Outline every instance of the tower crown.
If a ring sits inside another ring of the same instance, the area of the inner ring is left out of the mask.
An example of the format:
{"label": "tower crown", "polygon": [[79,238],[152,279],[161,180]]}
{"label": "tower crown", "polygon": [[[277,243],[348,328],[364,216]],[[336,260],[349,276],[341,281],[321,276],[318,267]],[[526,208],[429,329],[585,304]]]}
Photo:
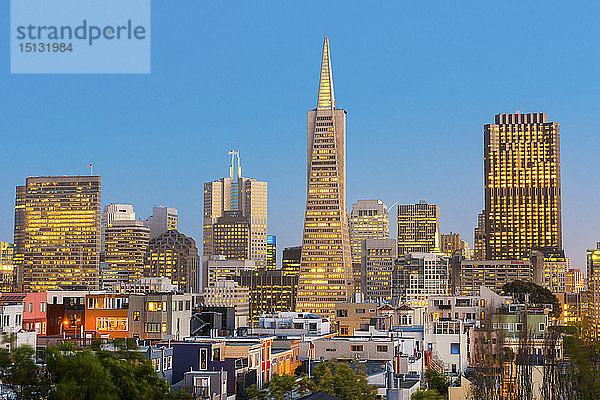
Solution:
{"label": "tower crown", "polygon": [[324,39],[320,78],[317,106],[317,110],[331,110],[335,108],[335,104],[331,63],[328,37],[325,37]]}

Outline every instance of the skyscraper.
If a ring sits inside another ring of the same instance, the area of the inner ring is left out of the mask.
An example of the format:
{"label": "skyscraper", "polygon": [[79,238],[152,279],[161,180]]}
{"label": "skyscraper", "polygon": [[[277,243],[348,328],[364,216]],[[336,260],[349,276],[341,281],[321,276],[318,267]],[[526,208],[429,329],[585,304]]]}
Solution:
{"label": "skyscraper", "polygon": [[396,239],[362,239],[362,262],[361,271],[363,292],[367,300],[382,301],[391,300],[392,296],[392,272],[394,268],[394,262],[396,258]]}
{"label": "skyscraper", "polygon": [[105,231],[106,227],[110,226],[115,221],[121,221],[123,220],[128,221],[135,220],[135,213],[132,205],[126,204],[118,204],[112,203],[105,206],[101,215],[102,243],[102,252],[106,251],[105,250],[104,245],[105,235]]}
{"label": "skyscraper", "polygon": [[361,272],[361,255],[362,243],[364,239],[385,239],[389,238],[389,214],[386,205],[380,200],[359,200],[353,204],[349,220],[349,225],[351,250],[354,280],[354,291],[361,292],[362,281]]}
{"label": "skyscraper", "polygon": [[123,286],[136,282],[143,276],[144,266],[144,258],[150,238],[150,229],[145,225],[143,221],[129,220],[113,220],[110,224],[103,229],[104,237],[104,260],[107,264],[110,275],[115,277],[116,283]]}
{"label": "skyscraper", "polygon": [[157,207],[153,207],[153,212],[151,216],[146,219],[146,225],[150,230],[150,238],[153,239],[168,231],[178,229],[178,210],[175,208],[160,206]]}
{"label": "skyscraper", "polygon": [[409,205],[398,205],[397,222],[397,235],[398,257],[411,252],[435,253],[440,251],[439,240],[440,242],[440,211],[438,206],[433,204],[429,204],[424,201],[418,203]]}
{"label": "skyscraper", "polygon": [[170,279],[174,285],[178,286],[179,290],[190,293],[197,293],[200,289],[200,261],[195,241],[176,230],[169,230],[161,235],[150,240],[144,258],[144,276],[151,277],[166,277]]}
{"label": "skyscraper", "polygon": [[267,269],[276,269],[276,253],[277,255],[276,236],[274,235],[267,235],[267,261],[266,265]]}
{"label": "skyscraper", "polygon": [[453,256],[455,252],[460,251],[460,255],[464,257],[470,257],[468,243],[461,239],[460,234],[451,232],[448,234],[440,234],[440,252],[444,254],[449,257]]}
{"label": "skyscraper", "polygon": [[97,289],[101,240],[100,218],[101,184],[100,176],[65,176],[63,177],[28,177],[24,186],[18,186],[15,207],[15,251],[21,263],[22,273],[18,275],[24,291],[40,291],[57,289],[63,286],[85,286]]}
{"label": "skyscraper", "polygon": [[[217,218],[217,221],[211,227],[213,237],[212,240],[212,255],[218,255],[223,256],[227,259],[246,260],[251,259],[251,230],[248,217],[244,216],[238,211],[225,211],[223,216]],[[210,256],[204,253],[205,258]]]}
{"label": "skyscraper", "polygon": [[476,260],[486,260],[486,244],[485,240],[486,236],[485,231],[485,211],[482,211],[482,213],[479,213],[477,219],[477,226],[474,230],[474,251],[473,258]]}
{"label": "skyscraper", "polygon": [[284,248],[283,252],[282,261],[282,269],[286,275],[299,275],[301,262],[301,254],[302,246],[296,246],[294,247],[290,247]]}
{"label": "skyscraper", "polygon": [[566,274],[566,293],[577,293],[581,292],[585,290],[585,279],[584,274],[582,270],[578,268],[570,268]]}
{"label": "skyscraper", "polygon": [[500,259],[528,259],[531,250],[538,250],[544,253],[559,253],[562,249],[561,216],[560,128],[558,123],[549,121],[546,113],[536,113],[520,114],[496,114],[494,123],[484,125],[484,160],[485,228],[486,258],[491,260]]}
{"label": "skyscraper", "polygon": [[[257,268],[263,268],[267,265],[267,182],[261,181],[251,178],[242,178],[240,160],[238,151],[230,151],[231,158],[230,175],[215,181],[204,183],[203,256],[208,257],[218,254],[216,250],[216,244],[214,231],[220,217],[226,216],[235,216],[247,219],[249,238],[248,258],[255,261]],[[234,163],[237,157],[237,167]]]}
{"label": "skyscraper", "polygon": [[105,206],[101,215],[101,226],[108,226],[114,222],[112,221],[123,220],[135,220],[135,213],[132,205],[128,204],[118,204],[112,203]]}
{"label": "skyscraper", "polygon": [[252,326],[258,326],[258,320],[261,314],[266,313],[274,313],[282,311],[294,311],[295,307],[297,286],[298,282],[298,275],[286,275],[285,271],[281,270],[268,270],[261,269],[253,271],[242,271],[233,278],[241,285],[250,289],[250,314],[252,322]]}
{"label": "skyscraper", "polygon": [[15,290],[14,279],[14,266],[13,261],[14,249],[14,245],[8,242],[0,241],[0,292],[10,292]]}
{"label": "skyscraper", "polygon": [[297,311],[311,312],[323,316],[334,316],[336,302],[345,302],[352,293],[352,270],[349,235],[346,210],[346,111],[335,107],[334,91],[328,37],[324,38],[317,108],[308,111],[307,191],[307,198],[303,237],[297,305]]}
{"label": "skyscraper", "polygon": [[588,309],[591,325],[591,330],[590,334],[593,339],[598,339],[600,336],[600,242],[597,242],[596,249],[587,249],[587,274],[589,297],[589,304]]}

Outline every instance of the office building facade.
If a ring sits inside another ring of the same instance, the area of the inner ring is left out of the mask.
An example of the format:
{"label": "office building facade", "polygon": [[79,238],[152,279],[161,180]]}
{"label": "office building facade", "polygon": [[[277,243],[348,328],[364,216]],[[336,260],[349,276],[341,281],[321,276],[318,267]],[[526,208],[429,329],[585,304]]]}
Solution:
{"label": "office building facade", "polygon": [[589,335],[596,341],[600,336],[600,242],[597,242],[595,249],[588,249],[586,254],[587,264],[587,272],[589,299],[588,313],[591,327]]}
{"label": "office building facade", "polygon": [[166,232],[169,231],[178,229],[178,209],[169,207],[160,206],[156,207],[153,207],[153,214],[145,220],[146,224],[150,231],[150,238],[152,239],[156,238]]}
{"label": "office building facade", "polygon": [[14,249],[14,245],[11,243],[3,241],[0,241],[0,292],[10,292],[15,291],[15,274],[13,261]]}
{"label": "office building facade", "polygon": [[282,261],[282,269],[286,275],[299,275],[301,263],[301,256],[302,246],[296,246],[284,248],[283,252]]}
{"label": "office building facade", "polygon": [[[221,179],[204,183],[203,250],[203,256],[217,255],[219,251],[217,247],[216,228],[220,218],[226,216],[234,216],[246,219],[248,226],[248,254],[245,259],[254,260],[257,267],[262,268],[266,267],[267,261],[267,182],[250,178],[242,177],[240,160],[238,151],[230,151],[231,158],[230,175]],[[237,157],[237,167],[233,166]],[[221,253],[226,252],[221,249]]]}
{"label": "office building facade", "polygon": [[111,225],[115,221],[130,221],[135,220],[135,213],[132,205],[128,204],[118,204],[112,203],[105,206],[101,215],[101,228],[102,252],[106,251],[104,245],[105,235],[105,228]]}
{"label": "office building facade", "polygon": [[414,252],[397,257],[392,275],[392,296],[409,305],[418,307],[423,306],[427,306],[429,296],[434,295],[447,295],[449,287],[449,258],[439,254]]}
{"label": "office building facade", "polygon": [[210,286],[214,286],[217,282],[225,280],[233,280],[240,276],[244,271],[254,271],[256,267],[254,260],[242,260],[228,259],[223,256],[203,256],[203,288]]}
{"label": "office building facade", "polygon": [[469,246],[467,242],[461,239],[461,235],[457,233],[450,232],[449,234],[440,234],[440,252],[444,254],[445,256],[450,257],[457,254],[461,256],[466,258],[470,258],[470,253]]}
{"label": "office building facade", "polygon": [[111,221],[107,226],[103,228],[104,240],[104,262],[107,264],[104,271],[110,270],[110,275],[115,277],[116,285],[122,286],[136,282],[143,276],[144,268],[144,259],[150,238],[150,230],[143,221],[129,220],[120,219]]}
{"label": "office building facade", "polygon": [[566,274],[566,293],[577,293],[581,292],[585,290],[585,278],[584,274],[582,270],[578,268],[569,268]]}
{"label": "office building facade", "polygon": [[248,217],[244,216],[238,211],[226,211],[223,216],[217,218],[216,223],[211,226],[213,240],[212,241],[212,254],[204,256],[216,255],[217,256],[223,256],[227,259],[247,260],[251,260],[251,229]]}
{"label": "office building facade", "polygon": [[523,260],[529,258],[531,250],[538,250],[544,253],[556,253],[562,251],[561,196],[560,138],[560,127],[558,123],[549,121],[547,113],[529,113],[525,114],[497,114],[493,123],[484,125],[484,168],[485,228],[486,258],[490,260],[504,259]]}
{"label": "office building facade", "polygon": [[460,264],[460,270],[458,274],[457,291],[459,295],[476,296],[480,295],[480,286],[484,286],[498,293],[504,285],[515,280],[527,281],[534,282],[534,271],[535,267],[531,260],[463,260]]}
{"label": "office building facade", "polygon": [[17,196],[15,204],[15,255],[19,262],[19,286],[26,291],[40,291],[57,289],[63,286],[85,286],[89,288],[97,288],[99,284],[98,280],[101,245],[100,206],[101,202],[101,180],[99,176],[65,176],[63,177],[28,177],[24,186],[17,187]]}
{"label": "office building facade", "polygon": [[266,269],[276,269],[277,251],[277,239],[275,235],[267,235],[267,254]]}
{"label": "office building facade", "polygon": [[440,211],[438,206],[422,201],[416,204],[402,205],[397,205],[397,252],[398,256],[413,252],[434,253],[440,251]]}
{"label": "office building facade", "polygon": [[353,277],[346,207],[346,110],[335,108],[331,63],[328,38],[324,38],[317,108],[308,112],[307,190],[307,199],[304,225],[298,295],[296,307],[298,312],[311,312],[321,316],[333,317],[336,303],[346,301],[353,292]]}
{"label": "office building facade", "polygon": [[171,279],[173,285],[177,286],[179,291],[190,293],[198,293],[200,289],[200,261],[197,248],[194,239],[190,238],[175,230],[170,230],[155,238],[150,240],[144,258],[144,276],[149,277],[166,277]]}
{"label": "office building facade", "polygon": [[349,225],[351,250],[353,270],[354,288],[355,292],[362,292],[362,284],[361,267],[362,259],[361,255],[362,247],[362,243],[364,239],[385,239],[389,238],[389,215],[387,207],[381,200],[359,200],[353,204],[349,219]]}
{"label": "office building facade", "polygon": [[366,300],[379,301],[389,301],[392,297],[392,272],[394,268],[394,262],[396,258],[396,239],[362,239],[361,259],[362,281],[363,292]]}
{"label": "office building facade", "polygon": [[240,285],[249,288],[250,298],[250,316],[251,326],[255,327],[258,325],[259,317],[263,314],[294,311],[296,305],[296,301],[298,280],[298,275],[288,275],[282,270],[268,270],[261,269],[253,271],[243,271],[234,278]]}

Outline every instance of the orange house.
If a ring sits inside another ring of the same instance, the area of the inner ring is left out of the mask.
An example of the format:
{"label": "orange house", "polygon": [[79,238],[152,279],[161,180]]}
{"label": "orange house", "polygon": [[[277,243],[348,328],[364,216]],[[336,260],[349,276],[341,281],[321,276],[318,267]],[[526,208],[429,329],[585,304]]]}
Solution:
{"label": "orange house", "polygon": [[101,335],[108,335],[109,338],[126,338],[128,335],[128,296],[123,294],[112,293],[108,294],[94,294],[86,295],[85,322],[85,331],[92,332],[96,332]]}

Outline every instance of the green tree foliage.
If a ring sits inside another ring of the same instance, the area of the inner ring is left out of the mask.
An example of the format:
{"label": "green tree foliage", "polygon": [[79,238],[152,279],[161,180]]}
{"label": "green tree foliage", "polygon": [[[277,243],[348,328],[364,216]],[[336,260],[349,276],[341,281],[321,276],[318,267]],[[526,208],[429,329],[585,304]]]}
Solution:
{"label": "green tree foliage", "polygon": [[505,284],[502,289],[505,294],[514,296],[517,301],[524,302],[525,300],[525,295],[528,294],[530,302],[536,304],[552,304],[553,308],[553,316],[557,318],[560,316],[561,310],[560,304],[557,298],[550,290],[532,282],[517,280],[506,284]]}
{"label": "green tree foliage", "polygon": [[[78,352],[71,343],[63,343],[59,348],[53,347],[48,348],[45,355],[47,365],[41,366],[34,362],[34,350],[27,347],[16,348],[11,354],[0,351],[0,378],[16,395],[18,400],[38,400],[42,399],[55,400],[87,399],[94,400],[176,400],[191,399],[188,394],[171,392],[168,383],[156,374],[150,363],[139,353],[122,350],[117,352],[83,350]],[[128,348],[126,341],[123,347]]]}
{"label": "green tree foliage", "polygon": [[303,374],[299,375],[274,375],[271,380],[264,388],[260,390],[254,385],[248,389],[248,395],[251,400],[291,400],[297,397],[314,392],[314,384]]}
{"label": "green tree foliage", "polygon": [[447,398],[435,390],[420,390],[416,392],[411,396],[411,400],[444,400]]}
{"label": "green tree foliage", "polygon": [[318,364],[314,369],[312,379],[307,378],[305,374],[301,372],[293,375],[274,376],[264,388],[260,390],[254,385],[246,391],[250,400],[291,400],[303,395],[320,391],[326,392],[343,400],[377,400],[377,387],[368,384],[365,374],[358,368],[353,369],[349,364],[341,362],[326,362]]}
{"label": "green tree foliage", "polygon": [[568,372],[572,376],[573,388],[574,388],[572,399],[591,400],[600,399],[600,348],[597,344],[591,345],[587,345],[581,340],[574,336],[565,336],[563,340],[565,355],[569,357],[572,362]]}
{"label": "green tree foliage", "polygon": [[368,384],[365,374],[360,371],[356,373],[347,363],[337,362],[326,362],[320,364],[315,367],[313,375],[313,381],[315,385],[315,389],[323,391],[338,397],[343,400],[377,400],[377,391],[376,387]]}
{"label": "green tree foliage", "polygon": [[0,374],[2,377],[2,382],[14,393],[17,400],[31,400],[44,398],[50,390],[50,381],[46,373],[35,364],[35,350],[28,346],[23,346],[12,350],[14,351],[10,354],[4,349],[0,355]]}
{"label": "green tree foliage", "polygon": [[427,381],[430,391],[434,391],[443,396],[446,396],[448,393],[448,389],[450,382],[446,376],[432,369],[427,369],[425,375],[425,380]]}

